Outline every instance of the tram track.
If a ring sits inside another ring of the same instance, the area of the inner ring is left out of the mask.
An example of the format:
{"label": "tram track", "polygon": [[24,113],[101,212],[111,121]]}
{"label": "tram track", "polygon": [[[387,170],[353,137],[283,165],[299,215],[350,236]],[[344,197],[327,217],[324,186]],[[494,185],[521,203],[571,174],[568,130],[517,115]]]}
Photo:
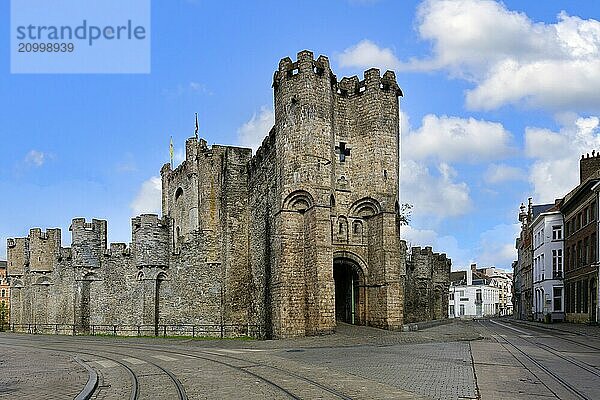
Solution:
{"label": "tram track", "polygon": [[[352,398],[335,389],[303,376],[288,370],[263,363],[253,361],[227,354],[216,353],[220,349],[200,350],[191,350],[185,352],[161,348],[160,353],[211,362],[247,375],[259,380],[287,397],[293,399],[301,399],[305,398],[292,389],[287,388],[290,378],[300,381],[326,393],[331,397],[347,400],[352,400]],[[177,378],[172,373],[136,354],[134,355],[102,349],[99,349],[100,352],[121,355],[119,356],[135,357],[153,364],[164,371],[173,378],[179,388],[181,384]],[[129,350],[156,351],[156,347],[140,345],[125,345],[112,343],[111,348],[122,348]],[[78,337],[78,342],[88,348],[98,344]],[[72,346],[73,342],[64,340],[57,340],[53,338],[52,343]],[[261,373],[256,370],[265,370],[273,372],[279,377],[268,376],[268,373]],[[179,400],[187,399],[184,392],[183,397],[180,391]],[[52,348],[46,348],[49,350],[59,350]],[[12,338],[9,340],[19,340]],[[78,353],[85,354],[83,351]]]}
{"label": "tram track", "polygon": [[[550,377],[563,388],[578,399],[585,400],[593,400],[594,398],[589,396],[574,384],[544,364],[541,360],[537,359],[526,352],[514,340],[508,339],[515,337],[529,345],[531,345],[548,353],[561,360],[566,361],[589,374],[594,378],[600,377],[599,371],[594,367],[580,361],[576,361],[556,351],[554,351],[547,346],[528,339],[526,336],[527,332],[496,322],[490,320],[489,323],[508,331],[508,330],[519,331],[523,335],[515,335],[513,331],[510,335],[501,335],[502,340],[496,339],[498,343],[510,353],[516,352],[544,373]],[[517,358],[520,364],[535,377],[551,392],[558,398],[562,398],[530,368]],[[496,332],[496,330],[490,328],[480,321],[478,321],[479,325],[492,332]]]}
{"label": "tram track", "polygon": [[[129,356],[131,355],[102,349],[92,352],[88,346],[88,350],[79,350],[65,349],[60,347],[61,344],[66,345],[73,345],[66,341],[55,341],[48,346],[44,346],[27,344],[17,344],[17,346],[43,350],[54,351],[62,353],[73,354],[73,353],[101,358],[116,363],[126,371],[129,377],[131,384],[130,400],[138,400],[140,396],[140,387],[138,374],[129,366],[118,358],[106,356],[105,353],[121,356]],[[188,400],[185,389],[177,377],[172,372],[158,364],[146,358],[142,358],[137,355],[135,357],[160,370],[166,376],[167,376],[175,389],[179,400]],[[99,388],[95,388],[95,394]]]}

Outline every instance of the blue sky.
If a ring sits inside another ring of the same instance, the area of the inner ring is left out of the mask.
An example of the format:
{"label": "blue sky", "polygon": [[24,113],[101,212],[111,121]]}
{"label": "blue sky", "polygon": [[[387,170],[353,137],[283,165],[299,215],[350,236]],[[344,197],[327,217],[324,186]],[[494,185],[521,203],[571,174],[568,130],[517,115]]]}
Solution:
{"label": "blue sky", "polygon": [[10,74],[9,39],[9,2],[0,3],[0,121],[0,258],[4,258],[6,238],[26,235],[30,227],[61,227],[65,246],[71,242],[67,228],[73,217],[101,218],[109,220],[109,241],[130,241],[130,217],[140,212],[158,211],[158,169],[169,159],[168,140],[172,134],[179,158],[185,138],[193,135],[195,111],[200,115],[200,134],[210,143],[256,146],[272,125],[272,75],[280,59],[306,49],[329,56],[337,77],[358,75],[371,66],[394,69],[405,96],[402,100],[402,201],[414,204],[412,223],[402,234],[412,245],[431,245],[452,257],[455,270],[472,262],[509,269],[514,253],[518,205],[532,195],[536,204],[559,198],[577,183],[577,162],[582,152],[600,148],[600,6],[591,1],[509,1],[473,0],[451,1],[370,1],[242,2],[152,1],[152,73],[136,75]]}

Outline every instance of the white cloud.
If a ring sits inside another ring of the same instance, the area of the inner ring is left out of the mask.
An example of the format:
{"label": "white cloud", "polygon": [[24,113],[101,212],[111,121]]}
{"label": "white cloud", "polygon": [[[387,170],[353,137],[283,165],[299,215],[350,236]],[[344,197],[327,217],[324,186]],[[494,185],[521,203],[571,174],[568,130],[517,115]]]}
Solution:
{"label": "white cloud", "polygon": [[503,182],[514,181],[527,180],[527,175],[525,171],[519,168],[510,166],[505,164],[491,164],[488,168],[484,175],[484,179],[487,183],[494,184]]}
{"label": "white cloud", "polygon": [[440,116],[429,114],[423,118],[422,125],[419,129],[406,135],[403,139],[403,152],[414,159],[434,158],[443,161],[462,161],[466,160],[471,162],[484,161],[502,158],[511,153],[510,142],[513,136],[499,123],[471,118],[465,119],[456,117]]}
{"label": "white cloud", "polygon": [[140,214],[149,213],[156,214],[160,214],[162,205],[162,185],[161,178],[157,176],[154,176],[142,183],[140,190],[130,205],[132,211],[132,215],[136,216]]}
{"label": "white cloud", "polygon": [[0,260],[6,261],[7,259],[7,249],[6,244],[7,238],[5,237],[0,237]]}
{"label": "white cloud", "polygon": [[28,152],[25,158],[25,163],[28,165],[36,167],[40,167],[47,161],[48,157],[44,152],[39,151],[35,150],[30,150],[32,151]]}
{"label": "white cloud", "polygon": [[448,257],[452,259],[452,270],[464,270],[477,260],[478,266],[494,266],[510,270],[512,263],[516,258],[515,239],[520,231],[520,224],[499,224],[484,232],[480,236],[477,248],[471,249],[462,248],[455,236],[450,235],[440,236],[435,230],[427,229],[419,229],[409,226],[401,226],[401,236],[409,245],[422,247],[431,246],[435,252],[446,253]]}
{"label": "white cloud", "polygon": [[433,176],[426,165],[409,159],[401,160],[401,187],[402,201],[413,205],[412,213],[416,215],[428,215],[441,218],[463,215],[469,212],[471,207],[471,199],[469,193],[469,188],[465,182],[455,182],[456,172],[446,163],[437,164],[437,174]]}
{"label": "white cloud", "polygon": [[274,111],[266,106],[262,106],[259,113],[254,113],[251,119],[238,128],[238,142],[240,146],[252,148],[255,153],[258,148],[264,139],[269,133],[274,124]]}
{"label": "white cloud", "polygon": [[[517,103],[523,100],[527,105],[545,107],[555,110],[562,109],[600,109],[600,61],[570,60],[562,61],[552,61],[544,60],[526,63],[520,63],[514,60],[507,60],[497,65],[490,71],[490,75],[473,90],[467,91],[466,100],[467,108],[487,110],[498,108],[505,104]],[[568,77],[567,81],[556,77]]]}
{"label": "white cloud", "polygon": [[434,252],[445,253],[452,261],[452,270],[463,269],[472,262],[469,250],[461,248],[457,239],[453,236],[439,236],[436,231],[428,229],[417,229],[411,226],[401,226],[401,238],[406,241],[409,246],[416,247],[422,247],[431,246]]}
{"label": "white cloud", "polygon": [[477,258],[478,262],[481,266],[496,266],[510,271],[512,263],[517,257],[515,246],[515,239],[518,235],[520,231],[520,223],[514,224],[500,224],[482,233],[480,237],[480,253]]}
{"label": "white cloud", "polygon": [[390,69],[396,69],[400,66],[400,62],[396,57],[391,49],[387,48],[381,48],[374,43],[368,40],[362,40],[357,44],[346,49],[342,53],[337,55],[341,67],[352,67],[367,68],[376,67],[383,70]]}
{"label": "white cloud", "polygon": [[[432,55],[430,59],[411,60],[405,63],[398,63],[398,68],[408,70],[428,70],[445,69],[454,75],[475,83],[475,88],[467,92],[466,103],[469,108],[487,110],[497,108],[507,104],[524,102],[528,105],[556,110],[564,109],[573,110],[600,110],[600,21],[570,16],[563,12],[558,15],[556,23],[541,23],[532,21],[527,15],[507,9],[501,2],[489,0],[425,0],[418,9],[418,30],[421,37],[432,42]],[[392,52],[388,57],[395,58]]]}
{"label": "white cloud", "polygon": [[526,154],[535,160],[529,172],[529,179],[534,188],[534,198],[537,203],[550,202],[565,195],[579,183],[579,160],[582,154],[600,150],[600,118],[594,116],[589,118],[573,117],[570,121],[564,120],[564,125],[557,133],[546,129],[527,128],[525,134],[525,144]]}

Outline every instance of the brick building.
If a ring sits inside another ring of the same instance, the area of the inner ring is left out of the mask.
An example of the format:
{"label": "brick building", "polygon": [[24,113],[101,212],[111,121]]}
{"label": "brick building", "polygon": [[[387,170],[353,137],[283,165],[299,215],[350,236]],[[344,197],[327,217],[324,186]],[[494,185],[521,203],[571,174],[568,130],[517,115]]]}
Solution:
{"label": "brick building", "polygon": [[62,248],[59,229],[32,229],[28,237],[8,240],[9,275],[13,278],[12,309],[15,323],[73,323],[81,332],[102,324],[155,326],[182,324],[227,324],[259,327],[266,337],[292,337],[332,332],[338,321],[398,330],[406,320],[445,318],[450,260],[428,248],[412,252],[407,273],[406,244],[400,240],[399,171],[399,88],[393,71],[366,70],[363,81],[356,77],[336,79],[325,56],[315,59],[310,51],[302,51],[295,62],[287,57],[281,60],[273,78],[275,124],[254,156],[250,149],[218,145],[208,146],[204,139],[187,139],[185,161],[174,169],[169,163],[162,167],[162,217],[144,214],[132,220],[132,244],[106,244],[107,221],[75,219],[71,225],[72,247]]}
{"label": "brick building", "polygon": [[567,321],[574,322],[598,322],[598,191],[600,180],[600,157],[593,152],[591,157],[583,157],[580,161],[580,184],[566,195],[560,204],[560,209],[564,219],[565,235],[564,251],[565,255],[565,274],[564,278],[565,296],[565,316]]}
{"label": "brick building", "polygon": [[4,320],[4,322],[8,322],[10,317],[9,311],[10,309],[10,286],[8,281],[7,270],[7,261],[0,261],[0,313],[5,313],[5,316],[0,316],[0,320]]}

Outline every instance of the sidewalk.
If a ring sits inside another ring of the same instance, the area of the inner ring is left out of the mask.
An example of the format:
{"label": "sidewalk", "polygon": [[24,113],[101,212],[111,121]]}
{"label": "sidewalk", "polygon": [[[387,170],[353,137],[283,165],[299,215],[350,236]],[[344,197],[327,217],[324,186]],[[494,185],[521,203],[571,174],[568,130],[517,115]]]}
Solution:
{"label": "sidewalk", "polygon": [[558,323],[547,323],[528,321],[521,320],[515,319],[508,319],[507,322],[515,323],[543,329],[548,329],[568,333],[585,336],[591,336],[600,338],[600,325],[595,325],[579,324],[562,322]]}

